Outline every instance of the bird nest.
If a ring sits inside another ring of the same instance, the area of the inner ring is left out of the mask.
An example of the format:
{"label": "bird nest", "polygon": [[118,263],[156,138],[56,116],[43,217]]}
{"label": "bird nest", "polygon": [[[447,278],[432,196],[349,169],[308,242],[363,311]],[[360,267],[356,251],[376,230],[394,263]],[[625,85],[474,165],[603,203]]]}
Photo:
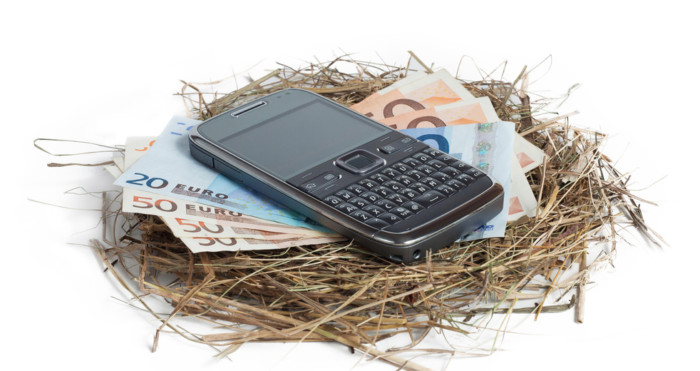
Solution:
{"label": "bird nest", "polygon": [[[530,96],[528,90],[526,69],[512,82],[500,81],[487,74],[478,81],[460,81],[475,97],[488,96],[501,120],[515,122],[515,131],[548,154],[542,166],[526,174],[539,205],[536,216],[508,224],[505,237],[457,243],[431,253],[415,265],[398,264],[365,250],[353,242],[291,247],[285,250],[193,253],[155,216],[108,211],[115,200],[105,199],[105,239],[91,242],[109,270],[132,293],[134,302],[139,302],[163,324],[156,330],[154,350],[162,331],[175,332],[191,340],[215,346],[223,357],[247,342],[280,342],[313,341],[337,342],[406,369],[422,369],[401,353],[420,350],[419,344],[432,330],[465,336],[483,327],[485,317],[522,312],[536,315],[575,308],[576,318],[581,321],[584,289],[590,273],[598,264],[610,261],[622,228],[632,225],[651,242],[656,240],[644,223],[637,198],[626,187],[629,177],[618,171],[600,149],[604,134],[570,125],[567,116],[545,111],[550,99]],[[354,60],[348,56],[295,68],[284,65],[257,80],[250,79],[245,87],[221,93],[222,82],[203,84],[184,82],[180,94],[195,118],[205,119],[263,95],[290,87],[307,89],[349,106],[404,77],[413,67],[432,71],[412,54],[406,67]],[[209,333],[192,334],[174,323],[181,317],[197,318],[212,326]],[[145,297],[158,298],[173,307],[167,316],[151,309]],[[399,335],[403,345],[382,349],[380,341]],[[447,344],[441,349],[433,347],[421,351],[454,354],[460,352]]]}

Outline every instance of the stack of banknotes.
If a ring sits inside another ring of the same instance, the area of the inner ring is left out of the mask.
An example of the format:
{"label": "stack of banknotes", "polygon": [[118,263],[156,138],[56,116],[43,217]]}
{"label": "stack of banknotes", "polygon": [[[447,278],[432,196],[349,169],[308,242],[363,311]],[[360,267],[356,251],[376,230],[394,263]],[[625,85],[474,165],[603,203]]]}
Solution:
{"label": "stack of banknotes", "polygon": [[[116,179],[115,184],[123,187],[122,212],[156,215],[194,252],[272,249],[343,241],[347,239],[315,223],[304,216],[279,204],[256,192],[240,185],[198,162],[190,156],[187,133],[199,121],[175,116],[158,137],[128,137],[123,154],[115,155],[114,164],[105,167]],[[465,239],[503,237],[507,222],[535,215],[537,204],[525,174],[543,163],[544,153],[515,132],[513,123],[499,121],[491,102],[486,97],[476,98],[444,69],[431,73],[417,72],[374,94],[350,108],[452,155],[485,171],[505,188],[504,210],[488,223],[472,233]]]}

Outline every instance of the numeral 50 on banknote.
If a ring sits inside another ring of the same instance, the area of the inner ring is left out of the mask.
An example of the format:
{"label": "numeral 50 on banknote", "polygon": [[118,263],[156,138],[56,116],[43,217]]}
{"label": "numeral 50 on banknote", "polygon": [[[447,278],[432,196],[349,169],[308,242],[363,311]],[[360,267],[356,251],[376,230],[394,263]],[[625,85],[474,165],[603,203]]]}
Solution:
{"label": "numeral 50 on banknote", "polygon": [[234,238],[223,238],[201,237],[193,237],[192,239],[197,241],[200,246],[208,247],[213,245],[218,244],[229,247],[237,244],[237,240]]}
{"label": "numeral 50 on banknote", "polygon": [[224,232],[224,227],[218,224],[214,224],[215,228],[211,228],[203,221],[199,221],[191,220],[180,218],[175,218],[175,220],[180,226],[187,227],[191,227],[191,229],[182,228],[182,232],[193,233],[198,233],[204,230],[210,233],[218,234]]}
{"label": "numeral 50 on banknote", "polygon": [[159,199],[153,202],[150,201],[154,200],[150,197],[139,196],[133,195],[133,207],[138,208],[145,209],[149,209],[154,207],[159,210],[165,212],[173,212],[177,210],[177,204],[171,200],[163,199]]}

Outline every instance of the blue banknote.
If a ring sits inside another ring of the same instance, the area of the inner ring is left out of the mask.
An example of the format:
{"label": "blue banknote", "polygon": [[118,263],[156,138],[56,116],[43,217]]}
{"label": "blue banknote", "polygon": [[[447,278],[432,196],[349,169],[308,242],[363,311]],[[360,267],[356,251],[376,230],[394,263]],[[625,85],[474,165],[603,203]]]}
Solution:
{"label": "blue banknote", "polygon": [[511,164],[513,156],[514,126],[513,122],[493,122],[495,123],[459,125],[441,127],[408,129],[400,130],[405,134],[411,136],[429,145],[484,171],[504,187],[504,199],[503,209],[497,216],[468,236],[465,240],[472,240],[481,238],[504,237],[507,220],[511,179]]}
{"label": "blue banknote", "polygon": [[303,227],[330,232],[304,216],[271,200],[264,196],[229,179],[192,158],[189,150],[188,131],[200,121],[174,116],[148,152],[125,171],[114,183],[119,186],[142,190],[227,209],[236,212],[293,226]]}

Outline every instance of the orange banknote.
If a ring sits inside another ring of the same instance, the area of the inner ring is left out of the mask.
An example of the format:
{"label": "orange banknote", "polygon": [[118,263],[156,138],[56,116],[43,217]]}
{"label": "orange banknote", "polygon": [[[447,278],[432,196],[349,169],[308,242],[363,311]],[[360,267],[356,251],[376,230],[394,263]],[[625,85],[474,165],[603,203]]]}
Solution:
{"label": "orange banknote", "polygon": [[477,102],[475,98],[462,86],[460,82],[450,75],[446,70],[443,69],[431,74],[417,73],[371,95],[361,102],[349,107],[352,109],[376,120],[393,117],[410,112],[422,110],[428,108],[462,101],[472,103]]}

